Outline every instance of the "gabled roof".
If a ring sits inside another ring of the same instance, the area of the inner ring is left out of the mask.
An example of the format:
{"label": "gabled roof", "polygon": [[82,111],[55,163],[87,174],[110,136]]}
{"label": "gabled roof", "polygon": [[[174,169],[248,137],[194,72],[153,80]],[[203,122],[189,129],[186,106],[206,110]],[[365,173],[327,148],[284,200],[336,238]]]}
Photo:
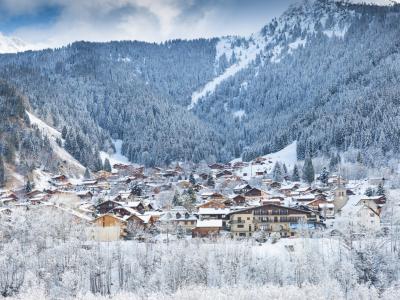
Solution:
{"label": "gabled roof", "polygon": [[113,214],[108,213],[104,214],[103,214],[97,217],[93,220],[91,221],[94,222],[97,220],[107,216],[115,219],[123,223],[127,223],[125,222],[127,221]]}
{"label": "gabled roof", "polygon": [[198,215],[218,215],[223,214],[221,215],[226,215],[230,213],[230,209],[228,208],[222,208],[224,209],[216,208],[199,208]]}

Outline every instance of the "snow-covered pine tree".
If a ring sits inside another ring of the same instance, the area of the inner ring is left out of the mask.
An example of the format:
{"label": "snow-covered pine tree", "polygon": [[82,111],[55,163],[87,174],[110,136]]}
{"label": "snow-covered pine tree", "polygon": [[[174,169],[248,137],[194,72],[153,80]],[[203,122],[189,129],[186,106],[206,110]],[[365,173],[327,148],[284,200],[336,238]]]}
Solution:
{"label": "snow-covered pine tree", "polygon": [[368,187],[365,192],[365,195],[369,197],[373,196],[374,194],[374,190],[370,187]]}
{"label": "snow-covered pine tree", "polygon": [[282,168],[283,173],[283,177],[286,181],[288,179],[289,175],[287,167],[285,163],[283,163]]}
{"label": "snow-covered pine tree", "polygon": [[133,194],[140,197],[142,194],[142,188],[138,185],[137,184],[133,186],[131,190],[132,194]]}
{"label": "snow-covered pine tree", "polygon": [[182,205],[181,195],[180,194],[178,190],[176,190],[173,198],[172,201],[173,206],[178,206]]}
{"label": "snow-covered pine tree", "polygon": [[300,177],[299,172],[297,165],[295,165],[293,169],[292,177],[291,180],[297,182],[295,181],[300,181]]}
{"label": "snow-covered pine tree", "polygon": [[215,182],[213,177],[211,173],[210,175],[209,173],[207,181],[207,185],[211,187],[215,187]]}
{"label": "snow-covered pine tree", "polygon": [[323,168],[319,176],[319,180],[324,184],[326,185],[328,182],[329,176],[329,172],[326,167],[323,167]]}
{"label": "snow-covered pine tree", "polygon": [[385,196],[386,195],[385,190],[382,183],[379,183],[379,184],[376,191],[376,195],[383,196]]}
{"label": "snow-covered pine tree", "polygon": [[0,187],[4,186],[5,182],[5,168],[3,159],[1,155],[0,156]]}
{"label": "snow-covered pine tree", "polygon": [[281,182],[283,179],[282,170],[279,162],[276,162],[273,169],[273,180],[279,182]]}
{"label": "snow-covered pine tree", "polygon": [[25,193],[27,193],[31,192],[34,186],[30,181],[29,179],[28,179],[25,185],[25,189],[24,187]]}
{"label": "snow-covered pine tree", "polygon": [[197,184],[196,183],[196,179],[195,181],[194,175],[192,172],[189,177],[189,182],[193,185]]}
{"label": "snow-covered pine tree", "polygon": [[303,168],[303,180],[310,184],[314,181],[315,177],[315,173],[311,157],[307,157],[305,160]]}
{"label": "snow-covered pine tree", "polygon": [[108,158],[105,158],[104,165],[104,169],[105,171],[110,172],[112,171],[112,168],[110,162]]}
{"label": "snow-covered pine tree", "polygon": [[64,140],[65,139],[68,133],[67,127],[65,126],[64,125],[62,129],[61,136]]}
{"label": "snow-covered pine tree", "polygon": [[90,179],[91,175],[90,176],[90,172],[88,168],[87,167],[84,174],[84,178],[86,179]]}

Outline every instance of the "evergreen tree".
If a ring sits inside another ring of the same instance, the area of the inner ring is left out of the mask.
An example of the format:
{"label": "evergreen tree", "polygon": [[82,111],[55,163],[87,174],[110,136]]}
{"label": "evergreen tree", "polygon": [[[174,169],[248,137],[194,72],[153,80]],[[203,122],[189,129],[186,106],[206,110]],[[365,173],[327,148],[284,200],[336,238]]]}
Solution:
{"label": "evergreen tree", "polygon": [[57,145],[61,147],[62,147],[62,140],[58,137],[57,136],[56,141]]}
{"label": "evergreen tree", "polygon": [[25,193],[27,193],[31,192],[34,186],[33,185],[30,181],[29,179],[28,179],[25,185],[25,189],[24,187]]}
{"label": "evergreen tree", "polygon": [[341,158],[339,154],[332,154],[330,159],[329,166],[329,170],[332,172],[337,171],[338,167],[338,166],[341,162]]}
{"label": "evergreen tree", "polygon": [[380,196],[385,196],[385,190],[382,183],[379,183],[378,187],[377,188],[376,194]]}
{"label": "evergreen tree", "polygon": [[0,187],[3,187],[5,184],[5,168],[3,159],[1,155],[0,156]]}
{"label": "evergreen tree", "polygon": [[65,139],[68,133],[68,131],[66,127],[67,126],[63,126],[61,134],[61,136],[64,140]]}
{"label": "evergreen tree", "polygon": [[300,177],[299,172],[297,165],[295,165],[293,169],[292,177],[292,181],[296,182],[299,181],[300,181]]}
{"label": "evergreen tree", "polygon": [[103,170],[103,164],[99,154],[98,150],[96,150],[95,153],[94,170],[97,171]]}
{"label": "evergreen tree", "polygon": [[358,162],[356,163],[362,164],[363,162],[362,156],[360,150],[357,155],[356,161]]}
{"label": "evergreen tree", "polygon": [[185,230],[182,225],[178,225],[176,228],[176,235],[178,239],[182,239],[185,238],[186,233]]}
{"label": "evergreen tree", "polygon": [[189,183],[190,181],[191,185],[195,185],[196,183],[196,179],[195,181],[194,175],[192,172],[189,177]]}
{"label": "evergreen tree", "polygon": [[320,177],[319,175],[319,180],[324,184],[326,185],[328,182],[329,176],[329,172],[326,167],[324,167],[321,172]]}
{"label": "evergreen tree", "polygon": [[315,177],[315,173],[312,161],[313,160],[309,157],[308,156],[305,160],[303,168],[303,180],[309,184],[310,184],[314,181]]}
{"label": "evergreen tree", "polygon": [[110,162],[108,158],[106,158],[104,162],[104,170],[108,172],[111,172],[112,170],[112,168]]}
{"label": "evergreen tree", "polygon": [[215,182],[213,177],[212,174],[209,174],[207,180],[207,185],[211,187],[215,187]]}
{"label": "evergreen tree", "polygon": [[365,195],[369,197],[373,196],[374,194],[374,190],[370,187],[368,187],[365,192]]}
{"label": "evergreen tree", "polygon": [[196,195],[194,189],[191,187],[189,187],[187,191],[187,196],[188,194],[190,203],[194,204],[196,201]]}
{"label": "evergreen tree", "polygon": [[90,179],[91,175],[90,176],[90,172],[88,168],[87,167],[84,174],[84,178],[86,179]]}
{"label": "evergreen tree", "polygon": [[285,163],[282,165],[283,177],[286,181],[287,180],[289,176],[288,170]]}
{"label": "evergreen tree", "polygon": [[133,194],[140,197],[142,194],[142,190],[140,186],[138,185],[134,185],[131,190],[132,194]]}
{"label": "evergreen tree", "polygon": [[173,206],[180,206],[182,205],[181,196],[178,190],[176,190],[173,198],[172,201]]}
{"label": "evergreen tree", "polygon": [[282,173],[281,167],[279,163],[280,162],[276,162],[273,170],[273,177],[274,181],[281,182],[283,178]]}

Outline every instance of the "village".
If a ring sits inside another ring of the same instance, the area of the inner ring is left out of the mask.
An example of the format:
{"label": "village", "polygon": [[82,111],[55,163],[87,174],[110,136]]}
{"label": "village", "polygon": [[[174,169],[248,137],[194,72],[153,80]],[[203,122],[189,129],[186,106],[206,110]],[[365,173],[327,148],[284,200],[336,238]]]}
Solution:
{"label": "village", "polygon": [[145,167],[119,163],[114,164],[111,172],[101,171],[93,174],[88,178],[78,180],[69,178],[65,174],[52,175],[47,182],[48,187],[41,189],[31,186],[13,190],[2,190],[0,197],[2,221],[13,212],[20,210],[58,210],[72,216],[74,221],[86,225],[88,237],[96,241],[106,241],[129,240],[170,242],[175,239],[191,238],[208,238],[229,237],[235,239],[253,239],[264,243],[267,239],[294,238],[307,232],[311,237],[318,232],[340,232],[348,229],[338,227],[338,219],[341,227],[351,226],[355,232],[378,232],[382,231],[381,212],[387,200],[383,188],[385,179],[369,179],[360,186],[360,182],[351,182],[338,173],[326,174],[323,180],[320,174],[312,184],[306,184],[294,175],[283,175],[277,180],[275,172],[279,162],[274,162],[265,157],[261,157],[249,162],[238,161],[226,164],[197,165],[176,163],[172,168]]}

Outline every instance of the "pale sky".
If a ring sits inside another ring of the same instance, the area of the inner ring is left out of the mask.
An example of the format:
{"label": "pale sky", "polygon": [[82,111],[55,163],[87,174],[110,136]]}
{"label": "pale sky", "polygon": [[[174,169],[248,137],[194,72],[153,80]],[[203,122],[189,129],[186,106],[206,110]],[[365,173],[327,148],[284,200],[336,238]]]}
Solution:
{"label": "pale sky", "polygon": [[[18,37],[29,43],[42,44],[53,47],[62,45],[79,40],[97,41],[124,40],[162,41],[170,39],[183,38],[189,39],[203,37],[211,37],[227,35],[237,35],[246,36],[259,30],[273,18],[279,16],[290,4],[298,0],[0,0],[0,32],[6,35]],[[374,2],[387,3],[389,0],[377,0]]]}

